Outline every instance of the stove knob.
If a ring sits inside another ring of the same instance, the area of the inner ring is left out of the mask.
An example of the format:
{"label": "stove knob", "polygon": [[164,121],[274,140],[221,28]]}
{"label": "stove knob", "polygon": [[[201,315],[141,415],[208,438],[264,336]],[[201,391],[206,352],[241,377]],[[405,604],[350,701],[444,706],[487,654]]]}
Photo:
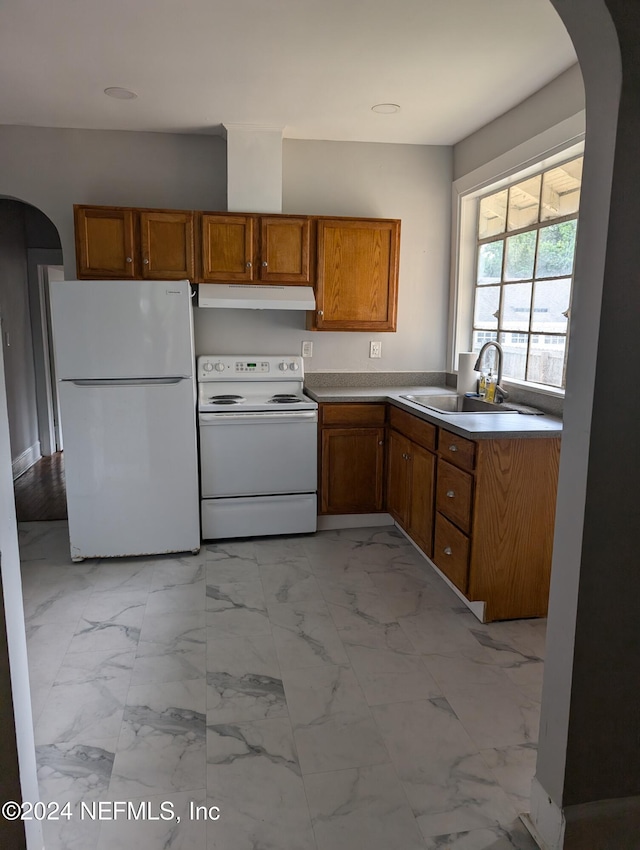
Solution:
{"label": "stove knob", "polygon": [[221,372],[224,371],[224,365],[222,362],[218,361],[215,365],[215,369],[217,372]]}
{"label": "stove knob", "polygon": [[299,370],[299,364],[296,362],[291,362],[289,365],[289,369],[293,371],[295,371]]}
{"label": "stove knob", "polygon": [[205,361],[203,365],[203,369],[205,372],[209,372],[213,370],[213,364],[209,361]]}
{"label": "stove knob", "polygon": [[288,367],[287,363],[283,361],[279,364],[279,369],[282,371],[287,371]]}

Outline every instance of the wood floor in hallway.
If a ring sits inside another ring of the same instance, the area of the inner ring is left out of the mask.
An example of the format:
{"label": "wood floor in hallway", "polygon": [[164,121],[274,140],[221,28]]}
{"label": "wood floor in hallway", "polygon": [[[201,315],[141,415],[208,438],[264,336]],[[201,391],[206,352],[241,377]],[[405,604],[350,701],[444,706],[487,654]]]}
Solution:
{"label": "wood floor in hallway", "polygon": [[57,452],[50,456],[42,458],[15,481],[14,486],[17,520],[23,522],[59,520],[67,519],[67,510],[65,484],[63,452]]}

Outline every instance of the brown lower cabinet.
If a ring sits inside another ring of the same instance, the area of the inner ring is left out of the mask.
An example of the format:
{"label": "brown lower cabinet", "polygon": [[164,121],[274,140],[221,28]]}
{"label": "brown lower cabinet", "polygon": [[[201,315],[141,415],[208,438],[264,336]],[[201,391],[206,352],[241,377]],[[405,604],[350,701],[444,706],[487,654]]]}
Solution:
{"label": "brown lower cabinet", "polygon": [[384,404],[321,404],[320,409],[321,513],[358,513],[387,510],[412,539],[469,601],[485,602],[485,621],[545,616],[547,612],[560,446],[560,438],[496,439],[469,440],[393,406],[388,405],[386,451],[384,447]]}
{"label": "brown lower cabinet", "polygon": [[432,555],[434,490],[436,457],[433,453],[393,429],[389,431],[387,462],[387,509],[396,520],[428,556]]}
{"label": "brown lower cabinet", "polygon": [[320,444],[319,505],[321,514],[337,514],[381,512],[384,508],[385,404],[322,404],[319,411],[320,425]]}

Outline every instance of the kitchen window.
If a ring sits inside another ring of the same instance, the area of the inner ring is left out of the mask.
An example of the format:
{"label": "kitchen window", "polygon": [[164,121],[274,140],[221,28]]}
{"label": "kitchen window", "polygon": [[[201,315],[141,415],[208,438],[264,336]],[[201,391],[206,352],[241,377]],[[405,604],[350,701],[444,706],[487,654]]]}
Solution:
{"label": "kitchen window", "polygon": [[558,388],[564,387],[567,345],[583,157],[577,157],[479,197],[477,205],[476,254],[472,326],[472,349],[477,352],[487,340],[499,340],[504,350],[503,376],[507,378]]}

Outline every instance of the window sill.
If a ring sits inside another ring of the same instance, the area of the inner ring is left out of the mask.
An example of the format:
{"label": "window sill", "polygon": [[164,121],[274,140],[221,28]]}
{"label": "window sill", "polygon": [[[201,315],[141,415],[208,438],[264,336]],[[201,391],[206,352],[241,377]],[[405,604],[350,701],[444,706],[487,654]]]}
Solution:
{"label": "window sill", "polygon": [[525,391],[533,392],[564,400],[565,395],[565,390],[562,388],[514,379],[505,377],[502,382],[505,388],[513,387]]}

